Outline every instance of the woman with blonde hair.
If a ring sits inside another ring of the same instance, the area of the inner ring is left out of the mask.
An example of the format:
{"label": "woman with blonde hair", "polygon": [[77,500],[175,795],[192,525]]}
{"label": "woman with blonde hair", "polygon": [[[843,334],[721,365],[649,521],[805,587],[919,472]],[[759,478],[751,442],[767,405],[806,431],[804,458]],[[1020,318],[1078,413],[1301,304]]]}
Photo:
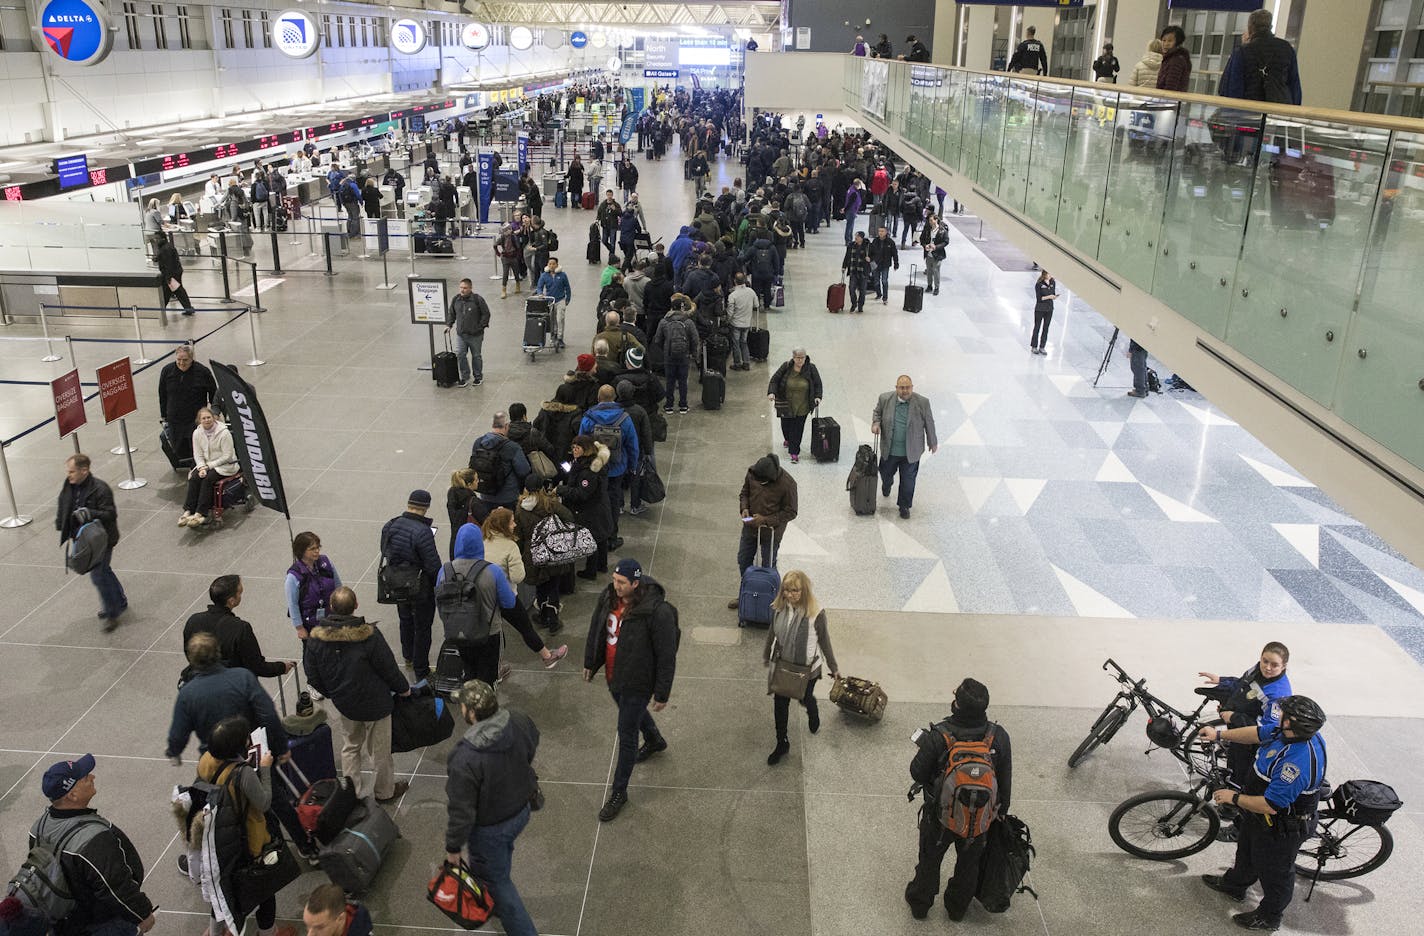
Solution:
{"label": "woman with blonde hair", "polygon": [[178,522],[178,526],[201,526],[208,522],[207,515],[213,504],[215,486],[218,481],[236,475],[240,470],[231,433],[210,407],[204,406],[197,412],[197,425],[192,435],[192,447],[195,464],[188,476],[188,487],[183,513]]}
{"label": "woman with blonde hair", "polygon": [[475,496],[478,479],[474,470],[469,468],[463,468],[452,471],[449,490],[447,492],[447,512],[450,523],[450,545],[448,554],[454,556],[455,540],[460,527],[466,523],[482,524],[489,514],[489,506]]}
{"label": "woman with blonde hair", "polygon": [[828,634],[826,613],[815,599],[808,576],[799,570],[791,570],[782,579],[780,589],[772,604],[773,619],[768,631],[763,655],[765,664],[771,667],[768,692],[774,696],[774,716],[777,741],[775,749],[767,759],[769,766],[778,763],[789,750],[788,724],[789,704],[794,697],[807,709],[809,731],[814,735],[821,725],[814,688],[822,675],[822,657],[834,680],[840,674]]}

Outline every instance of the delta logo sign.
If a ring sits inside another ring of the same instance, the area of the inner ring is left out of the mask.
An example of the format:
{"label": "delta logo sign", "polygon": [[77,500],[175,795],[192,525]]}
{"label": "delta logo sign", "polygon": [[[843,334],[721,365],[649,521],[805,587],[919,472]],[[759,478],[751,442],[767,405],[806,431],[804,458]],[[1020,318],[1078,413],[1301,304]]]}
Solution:
{"label": "delta logo sign", "polygon": [[288,57],[299,59],[311,56],[318,46],[319,34],[314,18],[303,11],[290,9],[279,14],[272,27],[273,42],[277,50]]}
{"label": "delta logo sign", "polygon": [[75,64],[92,65],[105,58],[111,47],[111,32],[107,15],[99,5],[82,0],[51,0],[43,8],[41,14],[41,30],[47,46],[54,55]]}

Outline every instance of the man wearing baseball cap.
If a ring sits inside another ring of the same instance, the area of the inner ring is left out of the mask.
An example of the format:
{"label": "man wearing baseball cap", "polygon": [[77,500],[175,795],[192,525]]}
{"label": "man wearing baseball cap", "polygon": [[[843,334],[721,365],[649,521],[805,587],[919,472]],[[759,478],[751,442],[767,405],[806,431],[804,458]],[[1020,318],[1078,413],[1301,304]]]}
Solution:
{"label": "man wearing baseball cap", "polygon": [[42,775],[42,793],[51,804],[32,826],[29,838],[30,849],[43,840],[61,853],[60,864],[76,905],[69,915],[55,923],[56,936],[86,933],[101,933],[105,936],[128,936],[153,929],[155,906],[141,890],[144,870],[140,856],[128,837],[89,805],[96,794],[95,759],[91,753],[79,758],[55,763]]}
{"label": "man wearing baseball cap", "polygon": [[[600,668],[604,669],[610,693],[618,709],[618,754],[610,794],[599,814],[600,821],[612,821],[628,801],[627,790],[635,762],[641,762],[665,750],[668,746],[651,714],[666,708],[673,682],[680,633],[677,608],[666,600],[664,588],[644,573],[637,559],[624,558],[616,565],[610,585],[601,593],[591,620],[585,651],[584,679],[589,682]],[[644,744],[637,745],[640,733]]]}
{"label": "man wearing baseball cap", "polygon": [[413,596],[395,601],[399,620],[400,641],[405,665],[412,668],[417,681],[426,678],[430,670],[430,647],[435,610],[434,587],[441,565],[431,520],[427,515],[432,501],[431,494],[425,490],[414,490],[409,494],[406,511],[385,523],[380,538],[380,553],[387,567],[416,567],[421,573]]}

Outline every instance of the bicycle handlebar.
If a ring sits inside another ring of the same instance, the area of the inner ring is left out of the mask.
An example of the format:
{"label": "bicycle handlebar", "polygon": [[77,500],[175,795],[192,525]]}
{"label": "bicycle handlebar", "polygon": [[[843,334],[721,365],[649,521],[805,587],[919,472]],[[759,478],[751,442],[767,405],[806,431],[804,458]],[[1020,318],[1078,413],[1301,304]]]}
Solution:
{"label": "bicycle handlebar", "polygon": [[1159,708],[1164,712],[1178,717],[1189,722],[1194,721],[1196,715],[1200,713],[1207,700],[1193,713],[1184,712],[1167,703],[1147,690],[1145,677],[1135,680],[1112,658],[1108,658],[1104,663],[1102,668],[1106,671],[1110,668],[1116,671],[1118,681],[1125,686],[1129,687],[1132,693],[1151,705]]}

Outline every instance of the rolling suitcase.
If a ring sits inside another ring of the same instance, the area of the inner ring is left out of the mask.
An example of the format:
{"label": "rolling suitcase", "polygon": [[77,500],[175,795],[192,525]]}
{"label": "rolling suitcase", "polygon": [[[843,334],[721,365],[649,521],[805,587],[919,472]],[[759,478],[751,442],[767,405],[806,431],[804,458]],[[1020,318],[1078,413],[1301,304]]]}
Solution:
{"label": "rolling suitcase", "polygon": [[863,444],[858,448],[853,466],[846,483],[846,488],[850,493],[850,500],[854,513],[862,516],[873,515],[876,511],[877,458],[871,446]]}
{"label": "rolling suitcase", "polygon": [[159,436],[162,449],[175,472],[184,472],[192,468],[196,462],[191,458],[179,458],[170,437],[171,428],[165,426],[160,432]]}
{"label": "rolling suitcase", "polygon": [[704,342],[703,353],[703,366],[700,379],[702,407],[706,410],[719,410],[725,398],[725,378],[722,373],[709,370],[707,364],[707,348]]}
{"label": "rolling suitcase", "polygon": [[427,239],[426,243],[427,253],[433,255],[443,255],[454,256],[454,251],[453,242],[448,238],[441,238],[433,237]]}
{"label": "rolling suitcase", "polygon": [[436,353],[432,360],[432,376],[439,387],[446,388],[455,386],[459,380],[458,358],[453,352],[449,334],[445,333],[445,351]]}
{"label": "rolling suitcase", "polygon": [[589,263],[598,264],[601,262],[601,230],[599,224],[596,222],[590,226],[589,233],[589,239],[586,252],[586,258]]}
{"label": "rolling suitcase", "polygon": [[593,191],[585,191],[582,196],[582,208],[585,210],[592,210],[596,208],[597,204],[597,197]]}
{"label": "rolling suitcase", "polygon": [[838,462],[841,436],[840,428],[836,420],[831,417],[820,418],[818,408],[811,421],[811,453],[817,462]]}
{"label": "rolling suitcase", "polygon": [[522,347],[524,351],[530,352],[544,348],[547,342],[547,336],[550,330],[552,310],[552,300],[532,297],[526,301],[524,334]]}
{"label": "rolling suitcase", "polygon": [[360,802],[351,814],[346,825],[319,853],[320,869],[335,883],[351,894],[361,896],[369,890],[391,846],[400,834],[393,820],[371,797]]}
{"label": "rolling suitcase", "polygon": [[828,286],[826,303],[828,312],[837,313],[843,311],[845,307],[846,289],[846,284],[842,281]]}
{"label": "rolling suitcase", "polygon": [[922,309],[923,303],[924,287],[915,284],[917,266],[912,264],[910,268],[910,278],[909,283],[905,288],[903,310],[912,313],[919,313]]}
{"label": "rolling suitcase", "polygon": [[[309,734],[300,736],[288,736],[288,750],[292,757],[292,764],[296,766],[293,772],[300,771],[297,781],[308,778],[313,782],[326,779],[333,779],[338,776],[334,753],[331,727],[327,724],[321,724]],[[278,768],[284,771],[289,769],[283,765]]]}
{"label": "rolling suitcase", "polygon": [[877,722],[881,720],[888,702],[886,694],[878,684],[869,680],[843,676],[835,680],[830,691],[830,701],[844,711]]}
{"label": "rolling suitcase", "polygon": [[752,361],[763,362],[767,360],[769,355],[770,335],[767,329],[759,327],[754,316],[753,326],[748,330],[746,338],[748,353]]}
{"label": "rolling suitcase", "polygon": [[561,209],[566,208],[568,203],[567,192],[561,189],[554,194],[554,204],[556,208]]}
{"label": "rolling suitcase", "polygon": [[[771,603],[780,589],[780,575],[775,567],[773,555],[773,566],[752,565],[748,567],[741,579],[738,602],[738,626],[770,627],[774,613]],[[774,532],[764,527],[758,530],[757,553],[761,550],[763,531],[770,531],[774,539]],[[760,555],[754,555],[754,559],[758,559]]]}

